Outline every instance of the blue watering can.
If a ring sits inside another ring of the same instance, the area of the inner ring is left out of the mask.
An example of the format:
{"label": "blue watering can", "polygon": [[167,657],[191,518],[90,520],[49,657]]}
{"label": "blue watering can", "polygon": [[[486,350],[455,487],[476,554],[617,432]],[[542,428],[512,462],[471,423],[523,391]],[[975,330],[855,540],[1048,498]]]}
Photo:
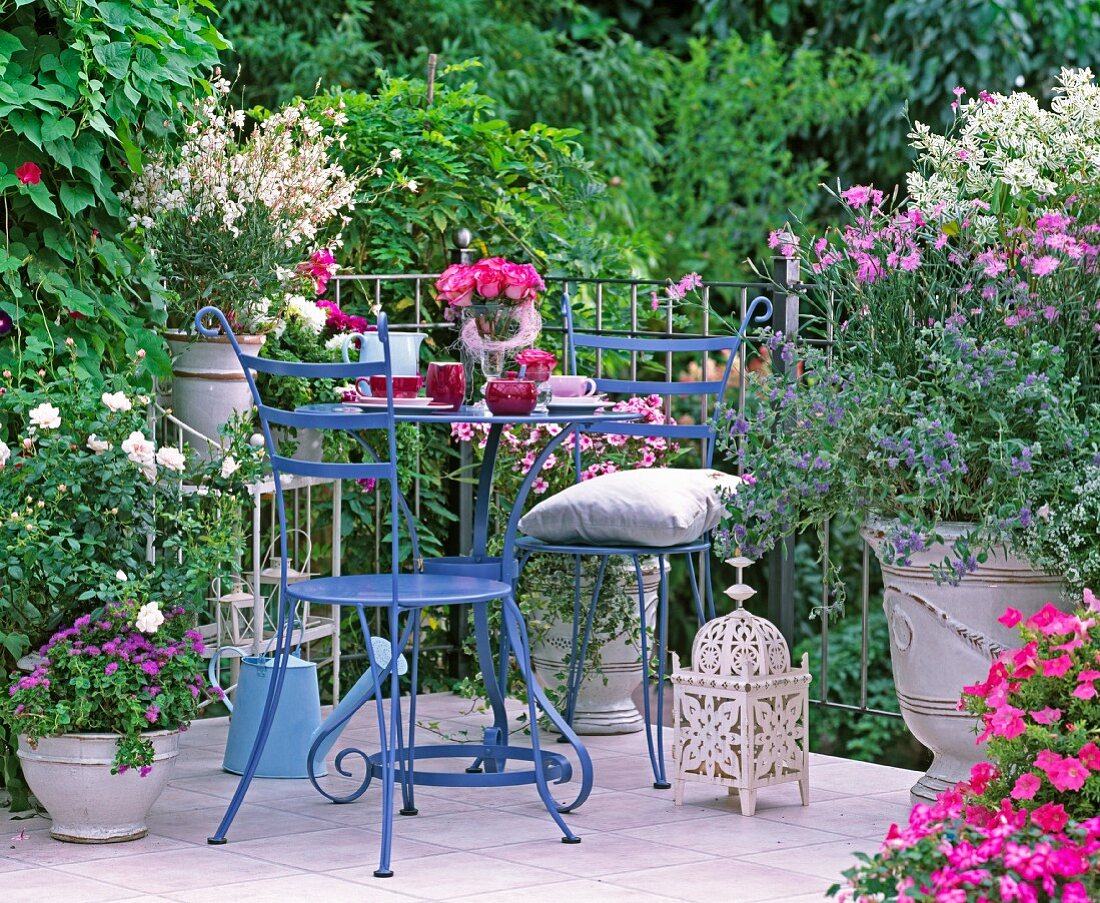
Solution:
{"label": "blue watering can", "polygon": [[[296,653],[289,656],[282,692],[268,738],[254,776],[264,778],[308,778],[307,758],[314,740],[330,726],[335,727],[348,718],[374,691],[373,678],[369,667],[322,724],[316,664],[302,659]],[[236,774],[244,772],[259,726],[270,681],[274,674],[274,658],[246,655],[237,647],[223,647],[216,650],[209,667],[209,677],[212,685],[216,684],[216,663],[221,656],[234,654],[242,656],[235,705],[225,700],[232,716],[223,764],[224,771]],[[324,758],[339,737],[341,731],[335,728],[317,748],[314,758],[314,774],[319,777],[325,775]],[[372,636],[373,655],[379,669],[386,668],[390,659],[390,641]],[[409,670],[404,656],[398,656],[398,674],[403,676]]]}

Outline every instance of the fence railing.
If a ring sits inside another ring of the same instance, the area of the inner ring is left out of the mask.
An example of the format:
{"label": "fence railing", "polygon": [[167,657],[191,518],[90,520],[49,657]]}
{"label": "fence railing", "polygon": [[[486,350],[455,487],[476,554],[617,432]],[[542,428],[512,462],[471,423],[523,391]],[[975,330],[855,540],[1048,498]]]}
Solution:
{"label": "fence railing", "polygon": [[[609,334],[651,336],[671,334],[678,311],[664,292],[666,281],[611,278],[548,278],[548,298],[568,297],[576,312],[578,330]],[[452,323],[446,322],[430,288],[437,274],[338,274],[334,279],[336,303],[362,313],[368,308],[387,310],[393,330],[428,332],[429,346],[441,355],[458,339]],[[727,322],[743,320],[751,298],[767,293],[773,304],[773,329],[797,336],[805,321],[799,298],[809,286],[801,283],[797,260],[777,256],[773,261],[773,282],[704,281],[690,313],[695,331],[678,329],[676,335],[708,336]],[[860,634],[858,696],[840,699],[833,696],[829,673],[831,648],[829,617],[820,618],[821,665],[810,694],[817,705],[860,713],[900,718],[897,713],[868,706],[868,660],[871,647],[885,648],[887,637],[870,637],[870,604],[877,574],[873,573],[868,547],[862,543],[859,604]],[[825,524],[821,596],[797,593],[794,538],[767,556],[767,618],[777,625],[793,649],[797,634],[796,620],[808,617],[813,609],[828,608],[829,525]],[[447,654],[452,674],[465,677],[465,657],[461,654],[466,618],[457,615],[450,620],[448,641],[432,648]],[[473,486],[463,482],[458,499],[459,528],[454,552],[468,552],[472,544]],[[748,401],[748,349],[742,346],[726,401],[743,415]],[[562,344],[563,329],[554,303],[545,303],[543,335]],[[453,253],[456,261],[470,261],[474,255],[467,241]],[[474,462],[469,444],[462,445],[460,467],[468,468]],[[825,333],[813,339],[830,350],[835,338],[827,325]],[[419,484],[415,485],[410,503],[416,515],[421,516]],[[664,361],[666,378],[675,378],[672,359]],[[775,359],[769,363],[774,369],[794,365]],[[605,363],[601,355],[593,364],[599,374]],[[632,359],[628,364],[633,379],[639,362]],[[709,413],[705,407],[698,413],[705,418]],[[653,328],[656,319],[661,320],[661,328]],[[345,662],[357,656],[345,653]],[[659,301],[654,309],[653,292]]]}

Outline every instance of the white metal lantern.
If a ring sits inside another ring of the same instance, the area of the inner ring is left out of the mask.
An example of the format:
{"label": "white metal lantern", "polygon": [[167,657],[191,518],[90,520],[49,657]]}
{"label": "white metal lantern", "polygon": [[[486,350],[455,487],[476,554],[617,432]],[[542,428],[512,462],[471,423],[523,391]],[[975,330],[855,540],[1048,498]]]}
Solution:
{"label": "white metal lantern", "polygon": [[[787,643],[774,625],[740,608],[705,624],[697,634],[692,647],[692,670],[682,670],[677,656],[673,654],[675,733],[673,748],[675,805],[682,805],[686,781],[699,781],[721,785],[739,794],[742,815],[754,815],[757,788],[798,781],[803,806],[809,803],[807,731],[808,727],[808,690],[811,679],[805,654],[799,669],[792,669]],[[740,604],[753,591],[742,583],[740,578],[729,594]],[[752,562],[745,559],[732,559],[739,571]]]}

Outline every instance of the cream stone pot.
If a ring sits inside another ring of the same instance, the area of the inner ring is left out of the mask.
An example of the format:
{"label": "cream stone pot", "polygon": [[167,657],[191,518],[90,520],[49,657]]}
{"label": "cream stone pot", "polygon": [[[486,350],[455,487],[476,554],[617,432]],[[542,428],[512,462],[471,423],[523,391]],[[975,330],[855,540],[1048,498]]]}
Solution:
{"label": "cream stone pot", "polygon": [[1048,603],[1069,610],[1061,600],[1059,579],[1036,571],[1025,561],[1000,548],[956,586],[937,583],[930,567],[951,555],[951,543],[972,530],[972,525],[946,522],[936,528],[945,541],[911,554],[909,565],[885,564],[879,550],[895,521],[869,520],[860,531],[879,558],[884,582],[884,600],[895,686],[902,715],[911,733],[934,754],[934,762],[911,790],[912,802],[931,803],[941,791],[968,777],[972,766],[985,759],[984,746],[976,743],[975,716],[957,709],[963,687],[983,682],[993,661],[1002,650],[1020,646],[1018,633],[997,621],[1008,606],[1018,609],[1026,619]]}
{"label": "cream stone pot", "polygon": [[[638,617],[638,601],[634,568],[632,564],[623,566],[617,577],[625,587],[619,598],[612,598],[611,566],[601,592],[600,605],[629,606],[634,615],[632,626],[615,637],[593,631],[583,677],[579,686],[573,722],[575,732],[584,735],[633,733],[644,729],[644,720],[631,696],[642,681]],[[550,692],[552,699],[563,682],[558,676],[567,673],[572,640],[572,621],[555,621],[532,645],[532,658],[539,680]],[[643,563],[642,570],[646,604],[646,629],[653,630],[658,599],[659,571],[654,559]],[[592,588],[590,580],[582,580],[582,601],[590,599]],[[574,585],[570,579],[560,591],[572,597]],[[537,613],[536,618],[545,619],[545,613]]]}
{"label": "cream stone pot", "polygon": [[[171,409],[175,417],[207,439],[218,440],[220,428],[236,413],[251,411],[253,400],[243,371],[228,339],[224,336],[205,338],[181,332],[168,331],[165,336],[173,358],[172,373]],[[235,338],[245,354],[257,355],[266,340],[265,335],[239,335]],[[190,434],[184,437],[201,457],[209,457],[208,444]]]}
{"label": "cream stone pot", "polygon": [[20,736],[17,752],[27,784],[52,818],[51,836],[56,840],[77,843],[111,843],[135,840],[145,836],[147,814],[170,780],[179,752],[179,729],[150,732],[143,735],[152,741],[154,752],[153,769],[143,778],[136,768],[120,774],[111,775],[119,735],[111,733],[74,733],[39,739],[33,746],[26,736]]}

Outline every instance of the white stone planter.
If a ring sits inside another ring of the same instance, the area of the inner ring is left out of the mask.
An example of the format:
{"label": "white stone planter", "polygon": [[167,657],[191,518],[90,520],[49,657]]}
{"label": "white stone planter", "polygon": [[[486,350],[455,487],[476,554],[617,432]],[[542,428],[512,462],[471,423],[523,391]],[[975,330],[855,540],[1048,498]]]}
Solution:
{"label": "white stone planter", "polygon": [[[638,619],[638,603],[635,572],[632,563],[621,568],[620,575],[626,590],[614,597],[611,588],[611,566],[605,579],[600,601],[601,606],[624,606],[633,613],[632,627],[615,637],[593,631],[573,719],[573,728],[579,734],[593,735],[633,733],[644,729],[644,720],[631,696],[642,680]],[[533,644],[532,655],[538,678],[553,698],[563,682],[557,675],[567,673],[572,634],[572,621],[552,623],[547,632]],[[647,629],[653,629],[658,599],[659,574],[657,563],[643,561],[643,584],[645,589]],[[582,601],[590,598],[592,587],[586,580],[581,587]],[[560,590],[572,599],[574,583],[570,580]],[[598,649],[599,669],[594,667]]]}
{"label": "white stone planter", "polygon": [[[209,339],[170,330],[165,336],[173,358],[173,374],[171,404],[173,415],[206,438],[218,440],[220,429],[234,414],[251,410],[253,401],[245,376],[228,339],[222,336]],[[262,335],[237,335],[238,343],[246,354],[257,354],[267,337]],[[187,434],[186,439],[200,456],[209,456],[207,443]]]}
{"label": "white stone planter", "polygon": [[[965,576],[958,586],[937,585],[929,566],[943,561],[952,542],[971,528],[964,524],[943,524],[937,529],[946,542],[912,554],[909,566],[881,564],[884,583],[884,608],[887,616],[893,673],[900,708],[908,728],[935,756],[930,768],[911,790],[913,802],[931,803],[941,791],[968,777],[972,766],[985,758],[983,745],[976,744],[975,717],[957,708],[964,686],[981,682],[998,652],[1019,646],[1018,632],[997,622],[1007,607],[1015,607],[1027,618],[1049,602],[1061,607],[1059,579],[1032,570],[1027,562],[998,549],[976,572]],[[876,554],[891,524],[885,521],[868,521],[861,532]]]}
{"label": "white stone planter", "polygon": [[323,433],[320,429],[308,428],[298,428],[294,436],[290,436],[292,430],[272,427],[272,437],[277,450],[282,442],[291,438],[295,439],[294,456],[298,460],[319,462],[323,460]]}
{"label": "white stone planter", "polygon": [[179,730],[150,732],[146,736],[152,741],[155,754],[152,771],[143,779],[136,768],[113,776],[111,771],[117,748],[118,734],[77,733],[40,739],[33,748],[25,736],[20,736],[17,754],[21,761],[23,773],[32,792],[52,817],[51,837],[61,841],[80,843],[111,843],[139,839],[147,833],[145,820],[150,809],[169,781],[179,752]]}

